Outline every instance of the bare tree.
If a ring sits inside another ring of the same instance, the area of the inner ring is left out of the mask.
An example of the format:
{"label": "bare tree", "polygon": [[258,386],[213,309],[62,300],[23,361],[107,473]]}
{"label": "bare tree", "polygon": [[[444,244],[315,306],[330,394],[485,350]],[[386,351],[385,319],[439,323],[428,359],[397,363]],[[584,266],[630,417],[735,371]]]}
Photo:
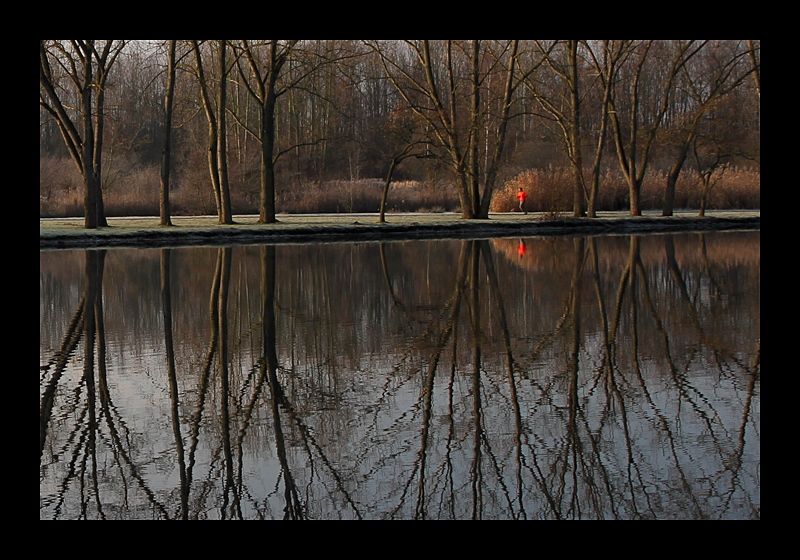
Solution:
{"label": "bare tree", "polygon": [[70,156],[76,164],[84,182],[84,224],[86,229],[107,226],[103,205],[101,184],[104,114],[105,85],[110,71],[126,41],[107,40],[103,41],[90,40],[50,41],[40,40],[40,104],[55,120],[61,133]]}
{"label": "bare tree", "polygon": [[[600,175],[607,134],[612,91],[622,64],[630,49],[631,41],[599,41],[557,40],[552,42],[534,41],[536,49],[552,75],[530,74],[525,82],[527,88],[546,114],[557,123],[573,173],[573,217],[587,216],[596,217]],[[594,144],[594,152],[590,168],[586,169],[583,154],[584,147]],[[599,98],[593,106],[587,101],[595,91]],[[582,122],[588,118],[598,121],[586,128]],[[589,128],[598,130],[593,137]],[[591,113],[599,109],[599,115]],[[584,64],[584,56],[588,64]]]}
{"label": "bare tree", "polygon": [[546,112],[554,118],[562,130],[562,134],[568,157],[573,169],[573,217],[579,217],[585,215],[586,188],[583,171],[581,118],[582,108],[582,97],[578,51],[580,41],[573,40],[551,42],[535,41],[537,47],[550,70],[563,81],[563,87],[557,87],[553,95],[545,90],[546,84],[530,79],[526,80],[527,87]]}
{"label": "bare tree", "polygon": [[699,139],[695,137],[692,144],[692,151],[694,156],[695,162],[700,178],[701,187],[699,215],[701,217],[705,216],[710,192],[716,181],[712,181],[718,169],[722,169],[724,171],[727,166],[726,159],[730,156],[720,151],[718,144],[711,149],[701,147]]}
{"label": "bare tree", "polygon": [[683,65],[680,77],[681,91],[685,93],[686,98],[683,111],[674,110],[676,123],[673,127],[678,138],[676,156],[668,172],[662,214],[666,216],[673,216],[676,185],[690,149],[700,131],[701,124],[718,105],[722,99],[741,85],[755,69],[745,59],[752,54],[752,48],[741,49],[738,41],[716,41],[712,43],[705,43],[704,56],[698,55],[691,63]]}
{"label": "bare tree", "polygon": [[394,140],[394,144],[389,169],[385,178],[379,213],[379,223],[385,223],[385,212],[389,189],[395,170],[400,163],[409,158],[424,158],[429,157],[428,147],[432,140],[421,134],[419,124],[408,111],[398,110],[389,116],[388,135]]}
{"label": "bare tree", "polygon": [[167,83],[164,101],[165,117],[164,143],[162,153],[160,196],[160,225],[165,226],[172,225],[170,214],[169,184],[170,176],[171,152],[172,124],[176,67],[176,40],[168,40],[168,56]]}
{"label": "bare tree", "polygon": [[[276,132],[275,127],[276,103],[279,95],[285,91],[279,88],[278,80],[285,65],[299,41],[295,40],[282,41],[270,40],[261,44],[253,44],[243,39],[238,46],[242,54],[238,68],[243,83],[251,95],[258,103],[259,115],[258,130],[254,131],[247,128],[261,145],[261,181],[259,215],[259,223],[272,223],[276,221],[275,195],[275,152]],[[245,72],[241,63],[242,59],[246,61],[249,72]],[[261,56],[261,50],[266,50],[265,56]]]}
{"label": "bare tree", "polygon": [[220,224],[229,224],[233,223],[232,216],[229,186],[227,172],[226,133],[225,107],[227,84],[227,75],[230,69],[226,63],[226,40],[216,40],[218,57],[217,59],[219,72],[216,83],[216,90],[203,62],[204,55],[201,51],[201,46],[197,40],[192,40],[196,61],[196,69],[203,107],[207,118],[208,126],[208,165]]}
{"label": "bare tree", "polygon": [[[253,129],[242,115],[233,112],[234,119],[261,144],[261,180],[259,214],[259,223],[271,223],[276,221],[276,187],[275,170],[278,159],[285,154],[298,151],[302,147],[324,144],[328,131],[328,119],[323,116],[321,123],[312,121],[306,131],[290,118],[279,144],[278,131],[279,116],[287,111],[278,112],[278,100],[287,93],[292,94],[301,89],[307,96],[306,101],[315,106],[324,106],[323,115],[328,113],[334,101],[329,98],[328,77],[336,72],[347,73],[344,60],[361,57],[361,53],[350,48],[347,42],[333,41],[270,40],[251,43],[245,40],[234,43],[237,56],[237,65],[240,82],[256,102],[258,109],[258,127]],[[289,94],[289,107],[293,105],[293,96]]]}
{"label": "bare tree", "polygon": [[[520,83],[516,70],[519,40],[485,44],[482,40],[456,41],[407,40],[402,42],[367,42],[380,59],[387,76],[407,104],[421,117],[444,150],[443,156],[455,176],[463,218],[487,218],[500,163],[502,159],[511,107],[515,92]],[[500,89],[489,78],[498,75],[504,76]]]}
{"label": "bare tree", "polygon": [[597,48],[587,41],[586,48],[600,81],[602,94],[601,109],[599,132],[596,138],[594,155],[591,172],[591,181],[588,187],[588,200],[587,213],[588,217],[596,217],[601,165],[606,140],[610,110],[611,95],[621,66],[627,56],[632,41],[618,40],[604,40],[599,42],[602,55],[598,57]]}
{"label": "bare tree", "polygon": [[[700,51],[707,42],[694,40],[669,42],[649,40],[640,42],[636,47],[637,59],[630,69],[626,80],[617,80],[611,100],[611,118],[613,135],[622,172],[629,187],[630,215],[641,216],[640,194],[646,170],[651,160],[651,152],[657,132],[668,109],[676,78],[686,63]],[[622,116],[627,116],[627,122],[623,121]]]}

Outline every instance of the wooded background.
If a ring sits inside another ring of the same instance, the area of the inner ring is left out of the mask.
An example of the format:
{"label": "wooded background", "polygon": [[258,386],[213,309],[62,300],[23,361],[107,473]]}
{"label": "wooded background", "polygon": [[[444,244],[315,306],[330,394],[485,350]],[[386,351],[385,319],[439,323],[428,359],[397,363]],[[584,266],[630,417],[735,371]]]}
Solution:
{"label": "wooded background", "polygon": [[520,185],[529,192],[529,210],[591,215],[602,209],[629,209],[633,216],[650,209],[729,207],[760,207],[760,40],[696,41],[488,41],[409,41],[217,40],[112,41],[40,41],[40,216],[87,215],[86,227],[102,226],[106,215],[160,215],[168,223],[170,214],[218,214],[222,223],[230,223],[233,213],[257,213],[267,223],[279,212],[341,212],[391,210],[460,211],[465,218],[486,217],[488,211],[511,211],[516,205],[512,195]]}

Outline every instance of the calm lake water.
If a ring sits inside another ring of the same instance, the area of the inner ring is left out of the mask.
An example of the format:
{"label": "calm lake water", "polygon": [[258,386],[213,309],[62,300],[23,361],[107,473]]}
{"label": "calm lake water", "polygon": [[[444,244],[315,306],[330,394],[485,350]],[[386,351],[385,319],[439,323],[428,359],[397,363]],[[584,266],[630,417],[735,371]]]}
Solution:
{"label": "calm lake water", "polygon": [[760,231],[659,235],[186,248],[174,249],[40,252],[40,519],[169,519],[748,519],[760,517]]}

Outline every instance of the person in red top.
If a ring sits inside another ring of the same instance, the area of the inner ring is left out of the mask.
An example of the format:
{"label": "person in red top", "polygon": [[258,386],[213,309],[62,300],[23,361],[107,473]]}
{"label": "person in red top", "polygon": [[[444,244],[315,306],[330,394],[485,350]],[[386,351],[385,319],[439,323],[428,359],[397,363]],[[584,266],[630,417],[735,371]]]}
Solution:
{"label": "person in red top", "polygon": [[516,195],[519,201],[519,206],[520,210],[527,214],[527,212],[524,207],[525,199],[526,201],[527,196],[522,187],[520,187],[519,190]]}

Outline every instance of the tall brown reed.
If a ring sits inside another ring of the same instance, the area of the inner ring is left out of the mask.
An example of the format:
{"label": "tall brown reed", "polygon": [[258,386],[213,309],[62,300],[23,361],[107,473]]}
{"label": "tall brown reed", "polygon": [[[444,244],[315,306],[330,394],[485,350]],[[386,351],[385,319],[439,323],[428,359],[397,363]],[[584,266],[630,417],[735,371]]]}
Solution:
{"label": "tall brown reed", "polygon": [[[516,191],[521,187],[529,194],[525,206],[529,211],[548,212],[572,212],[572,199],[573,177],[571,169],[549,167],[542,169],[527,170],[512,178],[496,191],[491,208],[492,212],[509,212],[518,210]],[[747,168],[721,168],[712,176],[707,208],[712,209],[737,209],[760,208],[760,171]],[[628,187],[621,173],[615,170],[606,170],[600,177],[598,192],[597,209],[611,211],[629,209]],[[696,170],[686,170],[680,177],[676,187],[675,208],[686,209],[699,209],[702,195],[702,181]],[[641,195],[641,207],[646,210],[662,210],[667,177],[664,171],[651,171],[644,178]]]}
{"label": "tall brown reed", "polygon": [[[298,179],[279,180],[276,195],[277,211],[285,213],[321,213],[378,212],[384,185],[383,179],[337,180],[301,183]],[[103,193],[106,212],[109,216],[136,215],[159,215],[159,168],[119,159],[109,163],[103,177]],[[516,192],[520,186],[528,193],[527,210],[537,212],[572,212],[572,169],[551,166],[546,168],[526,170],[506,181],[495,192],[490,210],[494,212],[517,212]],[[40,158],[40,217],[83,216],[83,182],[73,162],[67,157]],[[460,210],[457,190],[447,180],[434,181],[398,181],[391,184],[387,202],[387,212],[439,212]],[[708,209],[727,209],[760,208],[760,170],[730,167],[717,170],[711,178],[707,205]],[[171,197],[173,213],[177,215],[215,214],[216,210],[205,161],[198,161],[179,169],[173,174]],[[241,166],[231,165],[231,194],[234,214],[258,214],[259,175],[244,161]],[[628,208],[628,188],[620,172],[610,169],[601,174],[597,210],[623,210]],[[704,190],[698,172],[687,169],[681,176],[676,189],[675,208],[698,209]],[[642,190],[642,208],[646,210],[662,209],[666,177],[665,172],[653,171],[646,176]]]}

